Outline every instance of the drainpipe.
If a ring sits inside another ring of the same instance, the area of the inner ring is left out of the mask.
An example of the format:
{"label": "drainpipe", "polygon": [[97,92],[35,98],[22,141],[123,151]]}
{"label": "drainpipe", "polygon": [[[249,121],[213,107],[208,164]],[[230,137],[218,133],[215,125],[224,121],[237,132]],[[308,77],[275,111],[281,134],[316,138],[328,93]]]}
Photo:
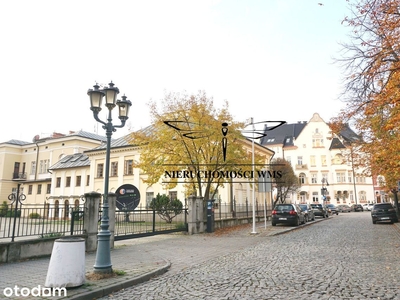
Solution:
{"label": "drainpipe", "polygon": [[37,177],[38,167],[39,151],[39,146],[37,142],[35,142],[35,143],[37,147],[36,163],[35,174],[33,175],[35,175],[34,179],[36,182]]}

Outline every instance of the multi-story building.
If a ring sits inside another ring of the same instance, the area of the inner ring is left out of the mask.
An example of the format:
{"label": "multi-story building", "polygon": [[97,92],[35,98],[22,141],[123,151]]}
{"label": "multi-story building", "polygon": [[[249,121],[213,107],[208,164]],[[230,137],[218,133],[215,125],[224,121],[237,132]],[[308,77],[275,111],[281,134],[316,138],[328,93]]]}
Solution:
{"label": "multi-story building", "polygon": [[[54,192],[57,185],[57,181],[52,182],[52,175],[49,171],[50,166],[63,159],[64,157],[72,154],[81,153],[86,150],[92,149],[104,143],[105,137],[82,131],[77,132],[71,132],[67,135],[55,133],[48,137],[42,138],[36,135],[32,142],[26,142],[15,140],[0,143],[0,201],[2,202],[8,199],[9,195],[17,190],[18,184],[21,184],[20,191],[24,193],[26,197],[25,203],[44,203]],[[69,182],[70,186],[76,182]],[[85,182],[86,178],[81,181]]]}
{"label": "multi-story building", "polygon": [[[54,134],[50,137],[41,139],[37,137],[33,142],[10,141],[0,144],[0,191],[1,199],[7,200],[8,195],[16,191],[18,184],[23,185],[20,189],[26,196],[25,204],[43,203],[54,205],[56,209],[52,212],[58,215],[48,217],[63,217],[68,218],[71,206],[76,206],[83,201],[82,197],[85,193],[94,191],[100,193],[104,192],[105,159],[106,153],[105,137],[81,131],[66,135]],[[110,156],[109,192],[115,192],[122,184],[132,184],[139,190],[141,197],[140,206],[146,206],[158,193],[169,195],[172,199],[176,198],[182,201],[187,197],[183,184],[178,184],[175,188],[167,190],[161,179],[159,183],[150,186],[143,182],[144,175],[135,165],[140,159],[140,147],[133,145],[129,142],[129,136],[125,136],[111,141]],[[234,180],[218,189],[217,199],[224,203],[232,203],[233,199],[239,204],[245,204],[247,199],[250,205],[253,194],[262,202],[270,203],[270,194],[253,192],[253,188],[258,188],[251,182],[255,180]],[[269,163],[274,154],[271,150],[254,142],[255,152],[265,158],[265,164]],[[253,150],[251,140],[243,139],[243,145],[249,153]]]}
{"label": "multi-story building", "polygon": [[271,131],[266,131],[267,136],[262,138],[261,144],[275,151],[275,157],[283,158],[290,162],[295,173],[299,178],[301,186],[297,194],[289,195],[290,199],[285,199],[294,203],[311,203],[320,202],[325,198],[327,203],[342,204],[349,204],[375,202],[374,185],[371,177],[364,176],[362,170],[353,166],[351,142],[359,138],[357,134],[347,126],[337,135],[332,132],[327,124],[316,112],[309,122],[300,122],[292,124],[285,124]]}

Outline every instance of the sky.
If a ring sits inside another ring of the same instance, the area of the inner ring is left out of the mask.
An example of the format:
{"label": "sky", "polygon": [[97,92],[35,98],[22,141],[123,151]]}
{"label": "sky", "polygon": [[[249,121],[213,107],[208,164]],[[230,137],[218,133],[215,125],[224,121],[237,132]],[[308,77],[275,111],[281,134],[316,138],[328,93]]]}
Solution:
{"label": "sky", "polygon": [[[1,95],[0,142],[16,139],[30,142],[36,134],[43,138],[54,132],[64,133],[81,130],[105,135],[105,131],[93,118],[87,92],[95,83],[106,84],[113,81],[120,91],[119,96],[126,95],[132,104],[127,125],[113,134],[115,138],[150,125],[149,101],[160,101],[168,92],[193,93],[203,90],[213,99],[216,108],[221,108],[225,100],[229,103],[229,110],[236,121],[244,121],[252,117],[255,122],[281,120],[288,122],[309,121],[316,112],[327,122],[345,106],[338,98],[342,90],[343,71],[333,60],[339,57],[340,43],[348,40],[348,29],[340,23],[349,12],[347,0],[117,0],[113,1],[93,0],[44,1],[40,0],[1,1],[0,8],[0,80],[2,87]],[[112,123],[119,125],[116,108]],[[99,116],[105,120],[105,107]]]}

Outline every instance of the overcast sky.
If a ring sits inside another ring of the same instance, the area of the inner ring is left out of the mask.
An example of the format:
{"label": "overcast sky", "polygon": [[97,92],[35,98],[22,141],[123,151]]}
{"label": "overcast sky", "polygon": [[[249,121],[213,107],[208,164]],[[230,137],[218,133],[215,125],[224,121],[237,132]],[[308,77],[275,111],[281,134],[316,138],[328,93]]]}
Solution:
{"label": "overcast sky", "polygon": [[208,0],[189,1],[162,0],[68,1],[15,0],[1,2],[0,17],[1,44],[0,53],[1,110],[0,127],[0,142],[16,139],[30,141],[35,135],[46,136],[54,132],[66,133],[80,129],[105,135],[104,131],[93,119],[86,91],[97,82],[105,84],[111,80],[133,103],[127,127],[116,132],[112,137],[117,137],[150,124],[148,101],[162,99],[165,92],[181,92],[196,93],[201,89],[211,96],[218,108],[227,99],[232,114],[238,122],[253,117],[255,121],[284,120],[288,122],[309,121],[315,111],[327,122],[344,106],[338,99],[341,88],[341,69],[333,61],[340,49],[339,42],[346,41],[348,32],[341,22],[348,13],[347,2],[343,0]]}

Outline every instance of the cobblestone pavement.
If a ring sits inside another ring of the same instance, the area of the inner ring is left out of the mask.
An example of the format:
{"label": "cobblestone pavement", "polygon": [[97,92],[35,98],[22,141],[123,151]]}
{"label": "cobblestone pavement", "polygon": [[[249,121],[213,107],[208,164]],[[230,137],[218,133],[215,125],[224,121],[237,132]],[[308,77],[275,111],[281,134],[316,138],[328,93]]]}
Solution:
{"label": "cobblestone pavement", "polygon": [[325,221],[316,223],[281,235],[271,236],[262,231],[256,236],[248,234],[249,230],[232,232],[224,235],[212,234],[205,236],[202,240],[189,238],[176,240],[172,239],[153,244],[152,249],[146,248],[150,255],[156,253],[170,261],[172,266],[169,272],[101,299],[191,299],[311,299],[400,299],[400,233],[398,225],[384,224],[372,225],[370,213],[354,213],[340,214]]}

